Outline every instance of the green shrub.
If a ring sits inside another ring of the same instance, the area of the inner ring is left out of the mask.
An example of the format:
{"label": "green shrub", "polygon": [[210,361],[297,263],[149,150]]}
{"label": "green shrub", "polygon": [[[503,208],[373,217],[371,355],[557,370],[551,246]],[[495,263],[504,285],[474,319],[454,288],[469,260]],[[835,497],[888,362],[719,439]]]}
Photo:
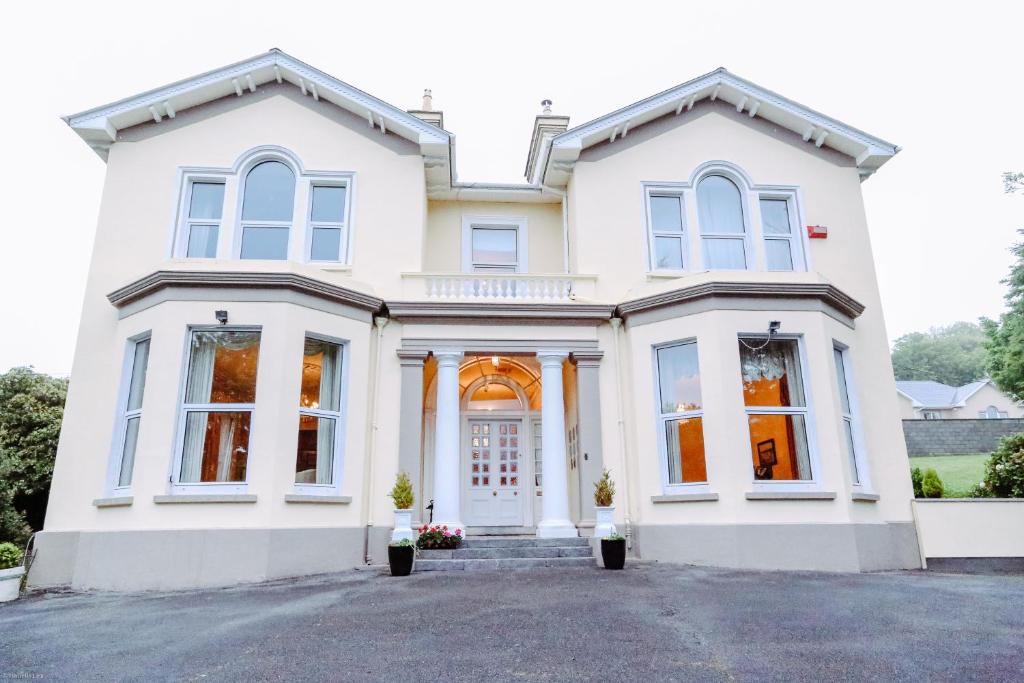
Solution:
{"label": "green shrub", "polygon": [[982,485],[987,492],[989,496],[1011,498],[1024,498],[1024,432],[1004,437],[999,446],[987,462],[984,481]]}
{"label": "green shrub", "polygon": [[607,507],[612,506],[615,492],[614,484],[610,479],[610,474],[609,470],[605,469],[600,479],[595,483],[595,490],[594,495],[595,505],[599,507]]}
{"label": "green shrub", "polygon": [[924,496],[922,485],[923,474],[920,467],[913,467],[911,470],[911,476],[913,488],[913,493],[915,498],[923,498]]}
{"label": "green shrub", "polygon": [[413,490],[408,475],[404,472],[400,472],[397,477],[395,484],[388,496],[392,498],[396,509],[404,510],[412,508],[414,500]]}
{"label": "green shrub", "polygon": [[0,544],[0,570],[13,568],[20,566],[22,562],[23,554],[20,548],[12,543],[6,542]]}
{"label": "green shrub", "polygon": [[944,492],[944,488],[940,477],[934,468],[928,468],[923,472],[922,487],[922,493],[925,498],[941,498]]}

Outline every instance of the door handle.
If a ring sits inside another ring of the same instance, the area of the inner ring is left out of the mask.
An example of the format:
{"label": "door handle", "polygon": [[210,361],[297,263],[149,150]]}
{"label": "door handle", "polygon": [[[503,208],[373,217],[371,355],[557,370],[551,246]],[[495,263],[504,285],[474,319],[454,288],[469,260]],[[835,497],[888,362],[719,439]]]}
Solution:
{"label": "door handle", "polygon": [[518,491],[514,491],[514,496],[518,496]]}
{"label": "door handle", "polygon": [[497,491],[495,490],[493,491],[492,492],[492,496],[497,496]]}

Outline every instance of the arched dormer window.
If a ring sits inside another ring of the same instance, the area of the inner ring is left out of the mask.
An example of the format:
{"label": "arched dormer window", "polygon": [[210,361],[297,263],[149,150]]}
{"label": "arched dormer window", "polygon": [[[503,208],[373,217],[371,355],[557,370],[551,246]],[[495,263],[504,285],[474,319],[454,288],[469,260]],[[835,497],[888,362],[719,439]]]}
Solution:
{"label": "arched dormer window", "polygon": [[294,214],[296,179],[295,174],[289,166],[278,160],[266,160],[255,165],[248,173],[245,179],[241,218],[241,229],[242,233],[240,255],[241,259],[261,259],[284,260],[288,258],[290,237]]}
{"label": "arched dormer window", "polygon": [[746,223],[740,190],[733,181],[723,175],[713,174],[705,177],[698,183],[696,192],[697,196],[698,214],[704,267],[710,269],[746,269],[748,263],[747,252]]}

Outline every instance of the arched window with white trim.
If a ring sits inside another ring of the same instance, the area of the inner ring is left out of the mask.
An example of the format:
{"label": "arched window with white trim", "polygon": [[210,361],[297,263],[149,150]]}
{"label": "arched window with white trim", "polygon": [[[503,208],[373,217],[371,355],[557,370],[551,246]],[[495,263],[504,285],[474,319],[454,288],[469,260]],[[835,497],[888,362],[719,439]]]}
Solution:
{"label": "arched window with white trim", "polygon": [[296,180],[295,172],[286,164],[275,159],[258,162],[247,174],[245,180],[241,216],[241,236],[240,259],[259,259],[282,260],[288,259],[290,236],[294,215]]}
{"label": "arched window with white trim", "polygon": [[697,185],[697,205],[704,267],[708,269],[744,269],[748,268],[747,245],[747,232],[741,192],[735,183],[724,175],[712,174],[703,178]]}

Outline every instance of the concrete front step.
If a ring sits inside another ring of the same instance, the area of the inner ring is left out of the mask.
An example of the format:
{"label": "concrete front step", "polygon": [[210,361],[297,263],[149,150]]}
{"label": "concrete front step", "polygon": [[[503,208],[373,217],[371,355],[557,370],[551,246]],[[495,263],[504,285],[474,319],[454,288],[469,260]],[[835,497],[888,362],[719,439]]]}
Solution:
{"label": "concrete front step", "polygon": [[584,557],[593,557],[592,549],[585,545],[575,545],[571,546],[524,546],[502,547],[461,547],[455,550],[421,550],[418,555],[422,559],[492,559],[527,558]]}
{"label": "concrete front step", "polygon": [[502,570],[514,571],[540,568],[583,568],[596,566],[596,560],[592,557],[527,557],[523,558],[465,559],[416,559],[413,571],[457,571]]}
{"label": "concrete front step", "polygon": [[462,541],[461,548],[506,547],[560,547],[589,546],[589,539],[580,537],[566,538],[539,538],[532,536],[488,536],[484,537],[474,536],[468,536]]}
{"label": "concrete front step", "polygon": [[493,526],[487,527],[476,527],[470,526],[465,529],[467,536],[502,536],[525,535],[533,536],[537,530],[533,527],[526,527],[504,526],[497,527]]}

